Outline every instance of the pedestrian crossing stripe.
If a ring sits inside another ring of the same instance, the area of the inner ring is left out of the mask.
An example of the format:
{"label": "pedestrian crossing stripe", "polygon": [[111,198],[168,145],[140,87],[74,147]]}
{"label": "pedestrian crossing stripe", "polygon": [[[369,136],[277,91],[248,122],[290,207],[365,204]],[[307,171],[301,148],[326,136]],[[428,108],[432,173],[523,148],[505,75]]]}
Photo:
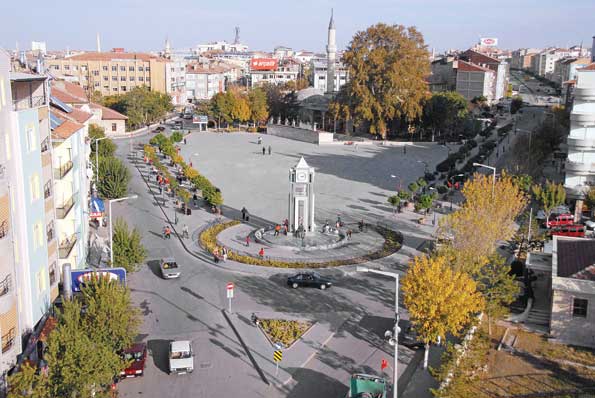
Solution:
{"label": "pedestrian crossing stripe", "polygon": [[275,362],[279,362],[283,359],[282,358],[283,355],[281,350],[277,350],[275,351],[274,352],[274,356],[273,354],[274,360]]}

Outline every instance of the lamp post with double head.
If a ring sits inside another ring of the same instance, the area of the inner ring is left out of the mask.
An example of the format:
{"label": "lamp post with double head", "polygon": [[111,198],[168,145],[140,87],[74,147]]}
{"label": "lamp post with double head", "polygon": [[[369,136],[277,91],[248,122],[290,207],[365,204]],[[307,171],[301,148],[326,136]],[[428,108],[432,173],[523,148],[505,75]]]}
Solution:
{"label": "lamp post with double head", "polygon": [[394,347],[394,356],[393,379],[393,398],[397,398],[398,366],[398,336],[400,329],[398,325],[399,321],[399,274],[383,271],[367,268],[369,267],[358,266],[356,269],[357,272],[368,272],[395,278],[395,322],[393,331],[388,331],[385,333],[385,337],[389,338],[389,344]]}
{"label": "lamp post with double head", "polygon": [[110,266],[113,267],[114,258],[113,243],[113,223],[112,206],[111,208],[112,202],[120,202],[129,199],[137,199],[139,195],[135,195],[137,194],[129,196],[115,199],[108,200],[109,214],[109,226],[110,248]]}

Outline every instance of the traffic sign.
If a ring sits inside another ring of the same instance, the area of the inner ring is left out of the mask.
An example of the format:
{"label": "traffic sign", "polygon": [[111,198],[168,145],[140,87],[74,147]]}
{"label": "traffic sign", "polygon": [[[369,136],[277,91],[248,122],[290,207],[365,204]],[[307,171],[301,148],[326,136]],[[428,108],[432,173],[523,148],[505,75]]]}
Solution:
{"label": "traffic sign", "polygon": [[232,299],[234,295],[234,287],[233,283],[229,282],[227,285],[227,298]]}
{"label": "traffic sign", "polygon": [[234,289],[234,285],[233,282],[228,282],[226,287],[228,291],[229,290],[233,290]]}
{"label": "traffic sign", "polygon": [[274,353],[273,358],[275,362],[280,362],[282,359],[283,354],[281,350],[275,350]]}

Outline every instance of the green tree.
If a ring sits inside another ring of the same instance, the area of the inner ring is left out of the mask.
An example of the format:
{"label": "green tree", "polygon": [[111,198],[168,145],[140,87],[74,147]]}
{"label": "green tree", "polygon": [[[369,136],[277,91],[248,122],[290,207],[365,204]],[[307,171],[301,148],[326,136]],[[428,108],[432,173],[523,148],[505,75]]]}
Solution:
{"label": "green tree", "polygon": [[523,101],[522,97],[517,95],[518,96],[514,96],[511,101],[510,110],[511,114],[515,114],[520,110],[523,105]]}
{"label": "green tree", "polygon": [[112,199],[122,197],[126,195],[128,188],[128,183],[130,179],[130,174],[128,169],[119,158],[112,157],[99,158],[99,172],[98,191],[103,198]]}
{"label": "green tree", "polygon": [[433,202],[434,198],[432,195],[428,194],[422,194],[419,198],[418,203],[417,203],[420,209],[422,209],[426,211],[432,207]]}
{"label": "green tree", "polygon": [[488,332],[491,336],[491,328],[493,320],[508,314],[508,307],[515,299],[519,292],[519,286],[512,275],[509,275],[510,267],[501,256],[494,254],[489,259],[485,265],[481,267],[481,271],[473,277],[476,281],[478,290],[483,296],[485,304],[484,311],[488,318]]}
{"label": "green tree", "polygon": [[250,119],[255,123],[262,123],[266,122],[269,116],[267,101],[267,97],[265,92],[262,88],[258,87],[251,90],[248,95],[249,104],[250,112]]}
{"label": "green tree", "polygon": [[545,186],[537,184],[533,185],[533,192],[535,197],[542,205],[547,218],[546,219],[548,220],[554,208],[561,205],[565,202],[566,198],[566,192],[562,184],[557,184],[548,180],[546,180]]}
{"label": "green tree", "polygon": [[7,382],[8,386],[7,398],[50,398],[47,383],[47,378],[43,375],[38,373],[36,368],[25,362],[20,368],[19,371],[8,376]]}
{"label": "green tree", "polygon": [[146,251],[141,242],[142,237],[139,231],[135,228],[130,231],[126,222],[121,217],[115,220],[113,231],[114,259],[114,266],[125,268],[128,272],[132,272],[136,270],[136,267],[144,261],[146,257]]}
{"label": "green tree", "polygon": [[96,153],[96,142],[99,149],[99,157],[108,157],[113,156],[118,146],[109,138],[100,140],[102,141],[94,141],[100,138],[104,138],[105,136],[104,128],[101,127],[95,124],[89,124],[89,135],[91,152],[94,156]]}
{"label": "green tree", "polygon": [[418,118],[422,112],[422,103],[428,93],[426,78],[429,74],[429,59],[427,49],[422,36],[414,27],[407,28],[400,25],[388,25],[380,23],[356,33],[343,57],[343,61],[349,69],[350,80],[348,95],[351,99],[352,115],[357,123],[369,123],[371,133],[386,137],[389,123],[394,119],[404,119],[412,121]]}
{"label": "green tree", "polygon": [[452,133],[458,130],[462,124],[466,119],[468,115],[468,104],[466,99],[460,94],[451,90],[450,92],[444,92],[434,93],[424,105],[423,110],[423,124],[432,131],[432,136],[440,136],[443,130]]}
{"label": "green tree", "polygon": [[393,196],[389,196],[387,200],[389,204],[393,207],[393,213],[394,211],[394,207],[398,206],[400,204],[401,200],[399,196],[397,195],[391,195]]}
{"label": "green tree", "polygon": [[595,214],[595,187],[591,187],[587,192],[585,195],[585,202],[591,212],[592,216],[593,215]]}
{"label": "green tree", "polygon": [[164,118],[168,112],[174,109],[171,103],[171,98],[168,94],[152,91],[147,86],[142,86],[134,88],[124,95],[103,97],[103,105],[124,114],[128,117],[127,128],[132,129],[145,126],[146,124],[155,122]]}
{"label": "green tree", "polygon": [[222,93],[220,92],[215,95],[211,101],[212,105],[212,110],[214,115],[218,121],[218,126],[219,128],[222,120],[227,124],[231,123],[233,121],[232,112],[233,102],[232,104],[233,98],[226,93]]}
{"label": "green tree", "polygon": [[183,136],[182,132],[178,131],[174,131],[171,135],[170,137],[170,141],[172,141],[172,143],[177,143],[183,140]]}
{"label": "green tree", "polygon": [[59,317],[58,326],[50,334],[47,342],[48,348],[45,356],[48,364],[48,381],[49,397],[87,398],[93,395],[101,397],[104,386],[109,386],[112,382],[114,377],[126,366],[126,362],[108,345],[104,345],[91,339],[83,321],[82,306],[78,301],[65,301],[63,311]]}
{"label": "green tree", "polygon": [[412,192],[410,193],[415,194],[420,188],[417,182],[411,182],[408,186],[408,189]]}
{"label": "green tree", "polygon": [[430,344],[436,342],[440,339],[444,341],[448,333],[457,336],[462,332],[464,327],[471,323],[473,315],[482,310],[483,306],[483,299],[480,293],[476,291],[476,283],[465,273],[453,271],[443,256],[431,258],[424,256],[419,256],[415,258],[401,284],[405,305],[409,313],[413,327],[424,344],[426,351],[424,357],[424,369],[427,368],[428,353]]}
{"label": "green tree", "polygon": [[524,174],[520,174],[516,175],[512,176],[513,181],[523,192],[528,194],[530,191],[532,187],[533,183],[533,179],[530,175]]}
{"label": "green tree", "polygon": [[82,301],[86,306],[85,316],[81,319],[84,327],[92,341],[106,347],[110,347],[112,351],[118,352],[131,346],[138,333],[138,328],[140,321],[138,309],[132,306],[129,290],[119,282],[104,278],[85,284],[82,290]]}

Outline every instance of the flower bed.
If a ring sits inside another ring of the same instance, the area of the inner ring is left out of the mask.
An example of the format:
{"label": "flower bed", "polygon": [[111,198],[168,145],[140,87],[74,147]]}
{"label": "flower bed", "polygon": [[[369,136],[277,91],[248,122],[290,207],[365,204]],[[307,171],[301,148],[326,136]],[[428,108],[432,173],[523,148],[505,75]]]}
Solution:
{"label": "flower bed", "polygon": [[[376,231],[384,237],[385,241],[383,248],[377,251],[366,255],[348,259],[344,259],[321,262],[292,262],[262,258],[258,258],[246,255],[239,254],[232,251],[228,253],[228,258],[233,261],[253,265],[281,268],[315,268],[332,267],[353,264],[359,264],[385,257],[396,252],[400,249],[402,242],[402,235],[394,231],[377,226]],[[239,224],[239,221],[231,221],[225,223],[217,224],[210,227],[201,232],[198,239],[201,246],[208,251],[212,253],[217,245],[216,236],[224,230]]]}
{"label": "flower bed", "polygon": [[259,322],[260,327],[272,344],[279,343],[283,344],[284,347],[289,347],[303,335],[312,325],[312,322],[304,321],[273,319],[260,319]]}

